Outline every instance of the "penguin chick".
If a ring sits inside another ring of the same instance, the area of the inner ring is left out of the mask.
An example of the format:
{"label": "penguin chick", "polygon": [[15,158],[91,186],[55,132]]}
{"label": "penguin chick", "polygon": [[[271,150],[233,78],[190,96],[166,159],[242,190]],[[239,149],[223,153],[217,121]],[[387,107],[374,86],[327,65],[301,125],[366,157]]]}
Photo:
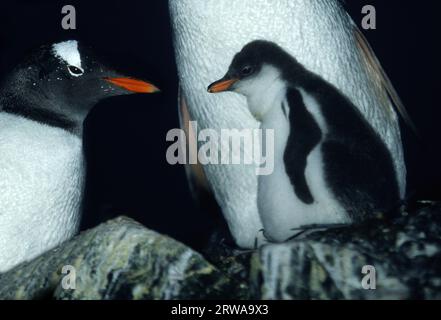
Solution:
{"label": "penguin chick", "polygon": [[124,76],[104,66],[76,41],[70,40],[39,48],[8,74],[0,84],[0,190],[0,272],[5,271],[22,262],[31,259],[52,248],[73,236],[77,231],[79,225],[84,183],[85,168],[82,145],[83,122],[94,105],[103,98],[134,93],[152,93],[159,90],[150,83]]}
{"label": "penguin chick", "polygon": [[[198,128],[209,128],[219,131],[223,129],[257,129],[260,125],[247,109],[246,100],[234,94],[208,95],[201,88],[201,84],[208,83],[213,76],[225,72],[234,54],[257,37],[277,43],[309,70],[331,83],[349,98],[381,137],[391,152],[399,179],[400,196],[404,197],[407,182],[402,140],[396,109],[405,115],[398,95],[376,55],[358,27],[344,8],[341,0],[280,0],[274,1],[258,0],[225,1],[213,0],[168,0],[179,77],[179,93],[178,106],[182,128],[186,130],[187,137],[193,134],[189,121],[197,121]],[[258,179],[254,166],[244,165],[233,166],[209,164],[202,166],[188,166],[188,177],[193,192],[206,202],[210,198],[219,206],[236,245],[244,249],[254,249],[256,235],[262,240],[260,231],[263,227],[257,208]],[[197,148],[190,140],[187,148]],[[262,245],[265,241],[259,241],[258,246]]]}
{"label": "penguin chick", "polygon": [[265,234],[270,241],[283,242],[293,236],[293,230],[313,225],[338,225],[362,222],[380,212],[387,212],[396,207],[400,201],[398,182],[392,156],[381,138],[366,120],[356,106],[336,88],[319,76],[307,70],[294,58],[275,43],[264,41],[254,41],[245,46],[234,58],[225,77],[209,86],[208,91],[212,93],[231,91],[244,95],[247,99],[249,109],[255,118],[261,121],[263,130],[272,129],[275,135],[274,156],[275,169],[271,175],[259,177],[258,196],[258,208],[265,230]]}

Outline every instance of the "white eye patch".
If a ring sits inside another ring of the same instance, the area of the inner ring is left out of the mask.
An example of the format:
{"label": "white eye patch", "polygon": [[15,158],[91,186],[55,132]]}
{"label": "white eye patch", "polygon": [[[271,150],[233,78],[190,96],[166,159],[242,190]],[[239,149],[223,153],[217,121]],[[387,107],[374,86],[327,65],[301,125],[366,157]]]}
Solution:
{"label": "white eye patch", "polygon": [[75,40],[66,41],[54,44],[52,47],[53,54],[59,59],[68,65],[68,70],[71,75],[75,77],[81,76],[85,72],[81,65],[81,57],[78,48],[78,42]]}

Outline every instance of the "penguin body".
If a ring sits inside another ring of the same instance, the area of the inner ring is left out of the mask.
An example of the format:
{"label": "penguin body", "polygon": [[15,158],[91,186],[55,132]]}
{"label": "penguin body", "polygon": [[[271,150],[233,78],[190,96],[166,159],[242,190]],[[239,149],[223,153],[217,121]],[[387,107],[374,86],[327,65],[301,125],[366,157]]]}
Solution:
{"label": "penguin body", "polygon": [[137,92],[153,92],[157,89],[152,85],[142,81],[125,77],[99,63],[85,48],[79,46],[77,41],[72,40],[41,47],[35,51],[4,78],[0,86],[0,273],[22,262],[33,258],[70,238],[77,232],[80,222],[85,176],[85,167],[82,143],[83,123],[89,112],[99,100],[109,97]]}
{"label": "penguin body", "polygon": [[[231,62],[231,58],[248,43],[257,39],[263,39],[279,44],[309,70],[331,83],[354,103],[386,144],[393,157],[395,170],[398,174],[400,193],[403,197],[406,187],[406,171],[398,120],[387,93],[392,89],[368,44],[364,40],[359,30],[337,0],[283,0],[275,1],[257,0],[229,1],[207,0],[170,0],[169,4],[174,32],[176,57],[180,81],[180,105],[187,108],[191,120],[198,122],[198,127],[218,130],[231,128],[244,129],[259,128],[260,123],[249,113],[246,100],[235,94],[207,95],[201,86],[223,75]],[[222,210],[237,245],[244,248],[253,248],[262,228],[257,206],[258,180],[254,166],[228,166],[208,165],[203,167],[208,185]]]}
{"label": "penguin body", "polygon": [[398,206],[400,201],[400,193],[392,156],[385,143],[353,103],[336,88],[317,75],[307,70],[284,50],[275,44],[265,41],[256,41],[247,45],[235,57],[226,76],[209,87],[209,91],[218,92],[228,90],[246,95],[251,113],[262,123],[262,130],[274,129],[275,141],[274,156],[275,170],[273,174],[259,177],[258,196],[258,207],[266,235],[270,241],[281,242],[285,241],[294,235],[296,230],[313,225],[324,225],[358,223],[370,218],[376,213],[386,213]]}
{"label": "penguin body", "polygon": [[12,114],[0,112],[0,187],[1,191],[0,199],[0,271],[4,271],[13,266],[27,259],[31,259],[48,249],[70,238],[78,231],[85,172],[81,138],[62,129],[50,126],[19,116]]}

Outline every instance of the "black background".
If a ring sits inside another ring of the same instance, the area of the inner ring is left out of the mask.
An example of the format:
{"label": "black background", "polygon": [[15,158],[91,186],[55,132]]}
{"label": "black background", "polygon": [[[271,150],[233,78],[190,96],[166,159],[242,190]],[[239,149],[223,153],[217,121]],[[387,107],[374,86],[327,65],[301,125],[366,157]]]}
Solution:
{"label": "black background", "polygon": [[[0,76],[16,64],[27,51],[44,43],[51,43],[69,39],[77,39],[92,47],[97,54],[117,68],[131,75],[151,80],[162,89],[163,94],[152,96],[125,96],[101,102],[92,112],[87,121],[85,138],[89,173],[88,180],[86,210],[83,227],[89,227],[114,215],[125,214],[149,226],[172,234],[178,238],[199,244],[209,231],[208,225],[216,223],[212,215],[195,208],[188,190],[183,167],[169,166],[165,160],[166,144],[165,137],[167,130],[179,127],[176,103],[177,81],[167,4],[165,0],[151,1],[0,1]],[[441,195],[441,178],[439,140],[441,129],[438,123],[441,113],[438,97],[441,90],[438,9],[437,0],[408,1],[402,0],[373,1],[347,0],[345,6],[358,25],[361,21],[363,4],[373,4],[377,10],[377,30],[364,31],[404,102],[419,131],[421,138],[417,138],[404,126],[403,131],[409,182],[409,197],[421,199],[439,199]],[[77,13],[77,30],[64,31],[61,27],[61,8],[68,3],[74,5]]]}

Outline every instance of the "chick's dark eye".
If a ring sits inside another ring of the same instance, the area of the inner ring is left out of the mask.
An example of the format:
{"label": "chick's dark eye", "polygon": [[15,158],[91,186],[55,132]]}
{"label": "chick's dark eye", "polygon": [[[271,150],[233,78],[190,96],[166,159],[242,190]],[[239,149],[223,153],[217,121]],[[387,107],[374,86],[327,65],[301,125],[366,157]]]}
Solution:
{"label": "chick's dark eye", "polygon": [[241,69],[241,75],[243,76],[247,76],[251,75],[254,71],[254,68],[251,66],[246,66]]}
{"label": "chick's dark eye", "polygon": [[81,76],[84,72],[83,70],[77,67],[70,65],[67,68],[71,75],[76,76]]}

